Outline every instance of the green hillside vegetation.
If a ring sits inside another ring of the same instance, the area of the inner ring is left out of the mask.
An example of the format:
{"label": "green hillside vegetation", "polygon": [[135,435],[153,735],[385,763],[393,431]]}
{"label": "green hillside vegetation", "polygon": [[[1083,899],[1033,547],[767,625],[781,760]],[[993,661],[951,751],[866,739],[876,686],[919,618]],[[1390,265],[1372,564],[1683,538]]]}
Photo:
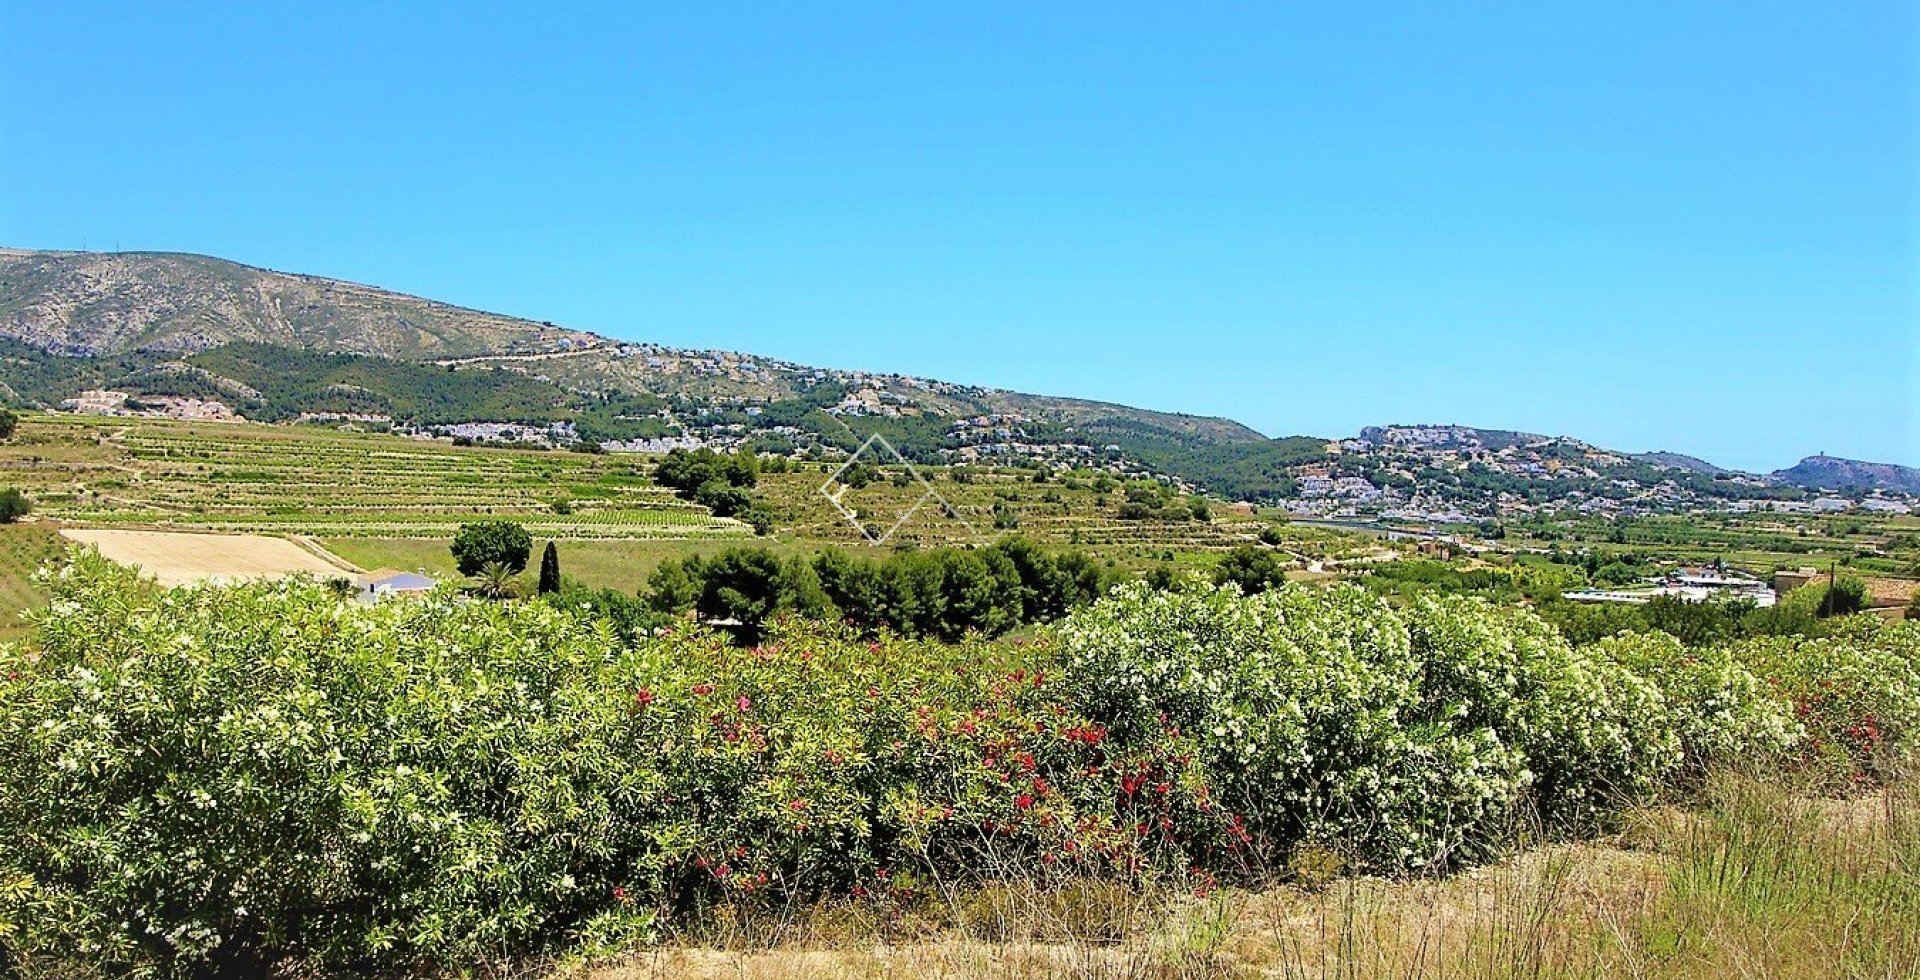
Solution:
{"label": "green hillside vegetation", "polygon": [[[278,422],[306,413],[377,415],[420,426],[491,422],[537,425],[571,421],[585,442],[622,441],[680,434],[679,429],[657,417],[663,408],[705,427],[739,426],[758,452],[787,453],[798,448],[793,437],[775,430],[790,427],[803,433],[807,444],[851,453],[873,434],[884,438],[911,461],[934,465],[962,446],[950,423],[953,416],[1017,410],[1021,396],[939,397],[923,414],[838,416],[825,411],[850,393],[845,384],[802,377],[752,390],[750,403],[722,399],[674,375],[644,377],[645,384],[605,384],[571,376],[548,361],[533,362],[538,374],[513,357],[444,366],[361,354],[325,353],[274,344],[241,341],[189,354],[142,352],[90,357],[58,356],[0,337],[0,361],[13,368],[0,403],[51,406],[86,389],[105,388],[140,396],[178,396],[220,400],[252,420]],[[1034,443],[1121,447],[1118,454],[1138,462],[1153,460],[1162,472],[1205,483],[1217,475],[1206,458],[1188,464],[1189,454],[1222,438],[1258,440],[1257,434],[1218,422],[1059,399],[1039,399],[1059,420],[1032,419],[1020,425],[1023,437]]]}
{"label": "green hillside vegetation", "polygon": [[20,638],[27,630],[21,614],[45,603],[47,595],[46,590],[33,581],[34,573],[49,566],[65,553],[64,543],[50,527],[36,523],[0,524],[0,643]]}
{"label": "green hillside vegetation", "polygon": [[52,354],[8,337],[0,336],[0,404],[20,406],[50,406],[82,390],[105,387],[113,380],[126,377],[153,363],[153,358],[134,355],[93,358],[65,357]]}
{"label": "green hillside vegetation", "polygon": [[1294,436],[1257,442],[1193,447],[1188,452],[1172,453],[1150,446],[1136,446],[1136,450],[1154,469],[1191,482],[1224,499],[1270,501],[1293,494],[1295,483],[1290,471],[1295,467],[1325,461],[1328,457],[1327,440],[1309,436]]}
{"label": "green hillside vegetation", "polygon": [[547,383],[506,371],[459,371],[374,357],[340,354],[321,354],[259,344],[235,344],[189,357],[189,363],[262,393],[260,398],[234,406],[253,419],[282,422],[303,412],[378,414],[429,424],[486,420],[540,424],[568,419],[578,397]]}

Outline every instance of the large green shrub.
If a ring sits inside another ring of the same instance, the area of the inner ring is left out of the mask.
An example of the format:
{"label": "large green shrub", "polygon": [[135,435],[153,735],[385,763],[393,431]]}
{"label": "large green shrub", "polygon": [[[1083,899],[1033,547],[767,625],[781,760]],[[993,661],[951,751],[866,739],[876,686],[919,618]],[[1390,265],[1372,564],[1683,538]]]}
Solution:
{"label": "large green shrub", "polygon": [[19,489],[12,487],[0,488],[0,524],[14,523],[29,515],[32,509],[31,501]]}
{"label": "large green shrub", "polygon": [[825,626],[777,628],[764,646],[742,649],[707,631],[685,629],[623,647],[611,627],[553,602],[489,604],[446,593],[404,602],[357,605],[313,583],[160,591],[89,555],[63,575],[39,628],[39,652],[0,651],[0,932],[17,952],[70,956],[112,971],[258,973],[285,959],[341,970],[470,965],[572,944],[589,948],[646,936],[653,916],[715,901],[921,887],[915,881],[988,875],[999,861],[1104,874],[1186,866],[1222,826],[1207,810],[1205,783],[1179,738],[1121,753],[1063,704],[1043,671],[1052,654],[1039,646],[874,643]]}
{"label": "large green shrub", "polygon": [[1770,637],[1747,641],[1731,648],[1729,655],[1769,681],[1775,691],[1790,701],[1798,723],[1804,726],[1806,738],[1797,745],[1805,760],[1825,766],[1836,777],[1851,781],[1871,780],[1900,761],[1920,737],[1920,623],[1885,624],[1872,615],[1861,615],[1840,619],[1831,636],[1819,638]]}
{"label": "large green shrub", "polygon": [[1456,727],[1483,727],[1520,754],[1523,771],[1519,784],[1530,788],[1530,803],[1539,814],[1553,821],[1574,821],[1624,799],[1637,799],[1651,791],[1660,775],[1679,762],[1679,745],[1662,713],[1658,689],[1599,650],[1571,647],[1554,629],[1525,609],[1460,597],[1428,597],[1416,602],[1408,611],[1412,657],[1422,675],[1420,717],[1451,720]]}
{"label": "large green shrub", "polygon": [[1403,868],[1473,858],[1497,841],[1524,804],[1553,823],[1573,823],[1626,801],[1644,798],[1683,767],[1788,745],[1797,735],[1785,702],[1726,654],[1690,652],[1665,635],[1621,637],[1593,647],[1575,647],[1526,610],[1457,597],[1428,597],[1398,611],[1358,588],[1293,588],[1242,598],[1230,590],[1155,591],[1130,585],[1070,619],[1063,630],[1068,678],[1077,707],[1132,744],[1145,744],[1167,729],[1193,733],[1222,804],[1246,818],[1257,840],[1279,847],[1314,841],[1341,842],[1378,867]]}
{"label": "large green shrub", "polygon": [[1253,840],[1272,849],[1310,840],[1353,847],[1374,865],[1405,868],[1464,856],[1481,846],[1487,830],[1507,817],[1527,779],[1521,757],[1496,729],[1465,714],[1431,710],[1405,619],[1361,589],[1285,589],[1244,598],[1232,589],[1153,590],[1139,584],[1124,586],[1067,622],[1063,629],[1068,683],[1076,703],[1125,745],[1147,745],[1166,733],[1191,733],[1221,804],[1243,819]]}
{"label": "large green shrub", "polygon": [[1169,592],[1127,585],[1033,642],[910,643],[773,614],[753,647],[601,597],[562,592],[540,601],[493,605],[446,592],[404,602],[359,605],[314,582],[162,590],[87,554],[59,576],[31,648],[0,649],[0,938],[9,956],[66,958],[112,973],[463,970],[558,949],[595,950],[646,940],[659,920],[720,903],[882,893],[893,899],[1006,871],[1079,877],[1226,875],[1287,860],[1304,845],[1337,850],[1376,870],[1424,868],[1483,857],[1530,805],[1560,825],[1649,792],[1702,765],[1784,749],[1837,756],[1868,779],[1920,731],[1920,627],[1845,622],[1828,638],[1693,651],[1664,636],[1627,635],[1576,649],[1528,612],[1465,599],[1422,599],[1399,611],[1359,588],[1286,588],[1253,597],[1190,584]]}
{"label": "large green shrub", "polygon": [[1791,703],[1774,684],[1766,683],[1728,647],[1689,648],[1668,633],[1624,634],[1603,640],[1591,650],[1598,657],[1619,663],[1649,679],[1661,694],[1662,710],[1679,741],[1684,758],[1697,768],[1769,760],[1799,741],[1805,730],[1795,721]]}
{"label": "large green shrub", "polygon": [[463,524],[459,529],[450,548],[460,575],[479,576],[490,566],[503,566],[511,575],[525,571],[531,556],[532,537],[521,525],[508,521],[493,520]]}

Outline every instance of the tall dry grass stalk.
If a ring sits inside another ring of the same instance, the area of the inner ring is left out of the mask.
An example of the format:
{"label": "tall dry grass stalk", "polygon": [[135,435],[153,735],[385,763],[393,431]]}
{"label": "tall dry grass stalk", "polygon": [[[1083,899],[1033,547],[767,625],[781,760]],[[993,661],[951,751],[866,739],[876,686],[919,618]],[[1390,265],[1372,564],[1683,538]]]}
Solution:
{"label": "tall dry grass stalk", "polygon": [[834,903],[798,908],[719,911],[659,950],[592,972],[593,980],[696,977],[796,980],[833,977],[1052,978],[1059,980],[1182,980],[1186,978],[1282,977],[1291,980],[1584,980],[1588,978],[1920,978],[1920,788],[1909,778],[1866,796],[1832,800],[1780,782],[1718,773],[1685,804],[1639,811],[1626,831],[1601,843],[1540,845],[1499,863],[1453,875],[1406,880],[1315,876],[1341,866],[1336,855],[1302,854],[1296,883],[1252,892],[1224,890],[1196,896],[1190,882],[1169,877],[1143,888],[1051,877],[983,852],[983,878],[970,882],[928,882],[917,902]]}

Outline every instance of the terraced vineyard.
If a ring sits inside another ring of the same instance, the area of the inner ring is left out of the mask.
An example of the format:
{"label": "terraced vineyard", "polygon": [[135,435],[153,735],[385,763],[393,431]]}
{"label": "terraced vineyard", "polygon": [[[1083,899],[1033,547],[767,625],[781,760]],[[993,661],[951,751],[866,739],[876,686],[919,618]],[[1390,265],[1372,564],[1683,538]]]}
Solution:
{"label": "terraced vineyard", "polygon": [[39,415],[26,421],[14,442],[0,449],[0,483],[21,486],[35,499],[37,514],[77,526],[138,526],[350,538],[450,538],[461,523],[483,517],[511,517],[540,537],[566,540],[746,537],[751,532],[737,521],[719,519],[651,484],[649,462],[638,458],[472,448],[324,429]]}
{"label": "terraced vineyard", "polygon": [[[525,525],[536,537],[566,540],[697,539],[749,536],[738,521],[719,519],[651,482],[651,458],[469,447],[312,427],[203,423],[43,414],[26,419],[18,438],[0,448],[0,484],[22,486],[36,501],[37,513],[71,525],[156,527],[307,535],[318,538],[441,539],[451,537],[461,523],[481,517],[508,517]],[[1106,550],[1162,549],[1219,550],[1250,540],[1266,523],[1237,510],[1213,506],[1209,520],[1186,519],[1183,499],[1174,519],[1122,519],[1125,496],[1119,484],[1099,485],[1087,476],[1034,483],[1025,471],[976,469],[972,480],[956,482],[948,470],[922,469],[935,493],[893,536],[900,543],[927,545],[986,540],[1011,532],[1049,541]],[[832,468],[808,463],[800,472],[766,473],[755,491],[773,507],[783,536],[811,541],[856,543],[864,539],[818,491]],[[885,470],[875,482],[842,498],[878,530],[885,530],[927,490],[897,470]]]}
{"label": "terraced vineyard", "polygon": [[[36,516],[74,527],[149,528],[307,537],[363,568],[413,568],[443,577],[455,576],[445,544],[463,523],[490,517],[519,521],[538,541],[562,540],[567,575],[594,586],[633,592],[665,558],[711,551],[754,537],[746,524],[719,518],[653,484],[653,457],[471,447],[306,426],[205,423],[53,414],[25,418],[15,439],[0,445],[0,486],[18,486],[33,498]],[[1373,546],[1363,537],[1271,522],[1239,508],[1211,504],[1206,521],[1191,517],[1192,499],[1168,494],[1164,516],[1125,518],[1126,486],[1085,472],[1034,483],[1032,471],[973,467],[959,480],[952,470],[924,468],[925,487],[896,467],[841,498],[879,532],[887,529],[931,487],[939,499],[928,499],[889,539],[890,544],[920,547],[988,542],[1011,533],[1095,552],[1112,565],[1140,569],[1170,560],[1199,567],[1272,526],[1282,530],[1285,551],[1305,559],[1332,558]],[[824,545],[863,547],[866,540],[818,491],[835,466],[805,462],[795,471],[763,474],[753,492],[776,516],[776,548],[800,554]]]}
{"label": "terraced vineyard", "polygon": [[[966,483],[955,482],[946,468],[921,468],[927,483],[895,481],[906,478],[902,470],[888,470],[869,487],[846,490],[841,500],[877,533],[893,527],[925,494],[932,493],[888,539],[905,544],[938,545],[977,539],[985,541],[1010,533],[1059,544],[1076,544],[1096,549],[1171,548],[1186,550],[1222,550],[1252,539],[1263,524],[1236,510],[1214,506],[1208,521],[1189,519],[1183,507],[1178,519],[1122,519],[1117,512],[1125,499],[1119,489],[1097,489],[1084,477],[1033,484],[1029,471],[1009,470],[979,473]],[[825,466],[794,473],[762,475],[760,490],[774,505],[782,527],[801,537],[829,541],[859,542],[865,539],[819,491],[831,472]]]}

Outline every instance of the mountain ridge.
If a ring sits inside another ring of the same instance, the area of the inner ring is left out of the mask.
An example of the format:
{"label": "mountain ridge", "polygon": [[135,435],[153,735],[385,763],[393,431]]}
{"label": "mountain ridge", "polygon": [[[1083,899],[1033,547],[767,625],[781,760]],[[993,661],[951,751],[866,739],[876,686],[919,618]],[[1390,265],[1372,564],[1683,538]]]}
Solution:
{"label": "mountain ridge", "polygon": [[[1050,440],[1118,452],[1172,475],[1193,475],[1245,499],[1258,499],[1319,457],[1316,445],[1352,442],[1381,449],[1500,454],[1523,448],[1679,471],[1701,479],[1756,478],[1809,489],[1886,489],[1920,493],[1920,469],[1817,456],[1760,478],[1672,451],[1632,453],[1603,449],[1570,437],[1446,424],[1369,425],[1350,441],[1300,435],[1273,439],[1235,420],[948,382],[900,374],[820,368],[738,352],[624,341],[543,321],[492,313],[337,279],[274,270],[195,253],[40,251],[0,247],[0,345],[13,400],[32,401],[16,388],[39,377],[42,394],[119,381],[186,390],[196,378],[213,397],[248,391],[269,419],[307,412],[394,412],[394,389],[445,386],[424,371],[461,372],[460,398],[474,399],[486,379],[465,372],[491,371],[504,395],[476,399],[506,420],[551,423],[578,397],[641,399],[610,414],[628,419],[655,400],[702,403],[701,415],[797,402],[796,411],[826,412],[838,419],[890,419],[843,428],[926,439],[931,432],[951,448],[980,441],[959,429],[961,422],[1001,434],[1000,451]],[[311,388],[268,407],[282,377],[306,377]],[[353,357],[392,360],[402,366],[384,369]],[[410,417],[453,419],[415,406]],[[628,425],[623,434],[652,429]]]}
{"label": "mountain ridge", "polygon": [[192,353],[236,341],[274,343],[401,359],[541,353],[565,349],[591,335],[545,323],[477,310],[338,279],[278,271],[211,256],[179,252],[51,252],[0,248],[0,334],[52,352],[81,356],[139,353]]}
{"label": "mountain ridge", "polygon": [[[567,387],[662,394],[657,361],[675,362],[664,384],[675,393],[692,390],[719,397],[775,397],[794,394],[793,378],[842,378],[909,390],[902,400],[921,399],[944,414],[1013,410],[1062,423],[1094,426],[1144,425],[1171,438],[1210,442],[1261,442],[1266,436],[1231,419],[1150,410],[1112,403],[953,384],[903,375],[824,369],[741,353],[631,342],[535,320],[495,314],[342,280],[267,269],[212,256],[177,252],[52,252],[0,247],[0,337],[52,354],[91,358],[118,356],[187,357],[237,342],[271,344],[327,354],[349,354],[472,367],[492,366],[538,374]],[[720,369],[680,372],[679,365],[690,360],[746,367],[747,379]]]}

